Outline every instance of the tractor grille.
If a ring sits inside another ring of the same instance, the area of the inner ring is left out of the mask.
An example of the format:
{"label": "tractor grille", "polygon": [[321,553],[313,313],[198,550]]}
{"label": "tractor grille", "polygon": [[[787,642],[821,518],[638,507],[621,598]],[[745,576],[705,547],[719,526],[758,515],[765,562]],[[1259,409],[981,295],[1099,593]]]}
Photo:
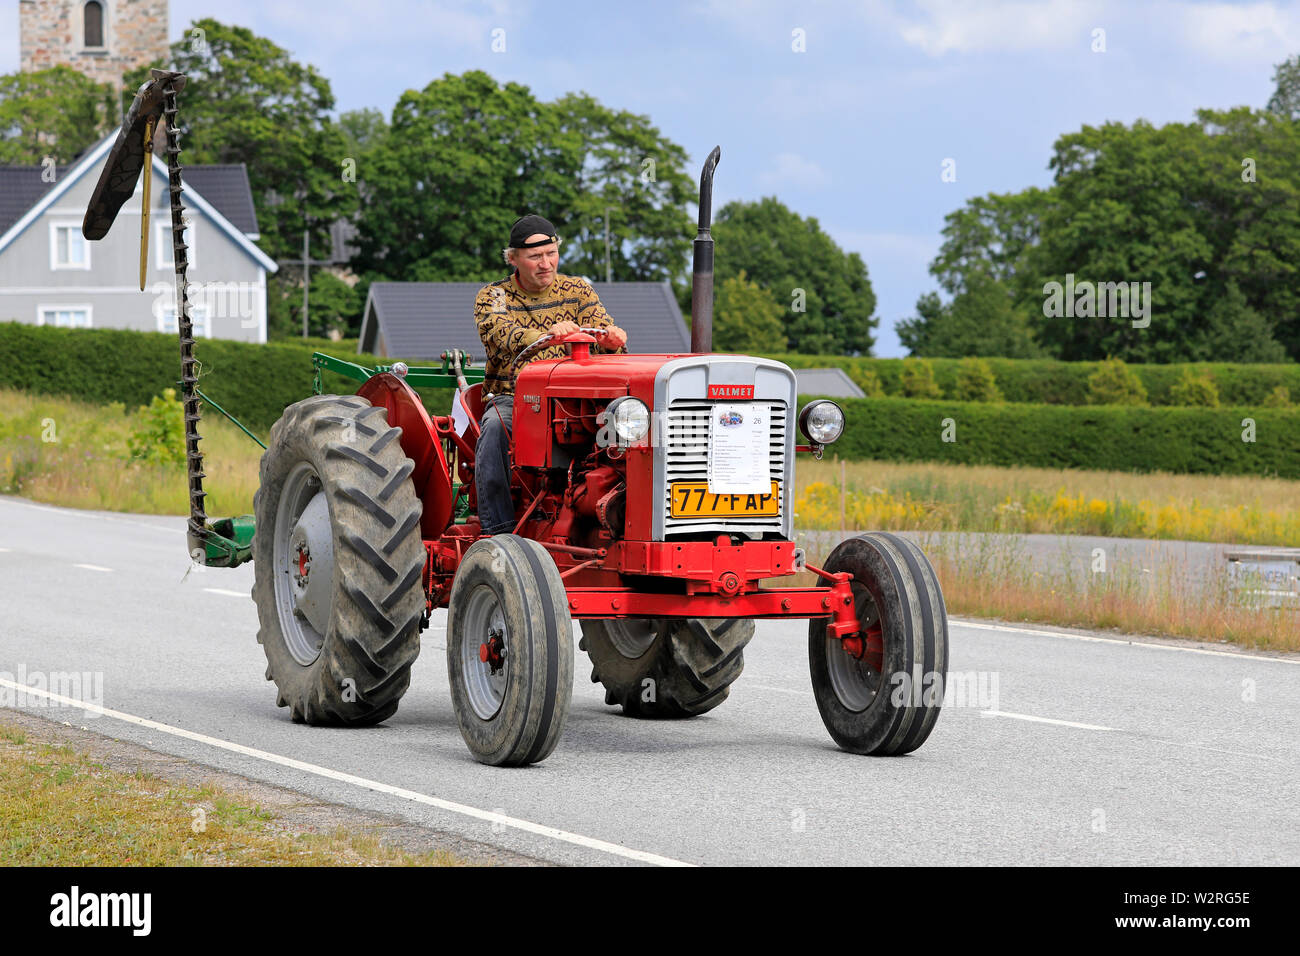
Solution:
{"label": "tractor grille", "polygon": [[664,498],[662,502],[665,535],[714,530],[743,532],[755,537],[767,532],[782,533],[786,504],[786,434],[788,409],[785,404],[771,401],[739,402],[729,401],[724,404],[763,405],[769,407],[770,435],[769,469],[771,478],[780,484],[780,509],[777,515],[751,518],[731,517],[720,519],[713,517],[682,518],[671,516],[671,496],[673,483],[681,481],[705,482],[708,478],[708,457],[710,421],[715,402],[689,399],[678,399],[671,402],[668,409],[663,453],[665,464]]}

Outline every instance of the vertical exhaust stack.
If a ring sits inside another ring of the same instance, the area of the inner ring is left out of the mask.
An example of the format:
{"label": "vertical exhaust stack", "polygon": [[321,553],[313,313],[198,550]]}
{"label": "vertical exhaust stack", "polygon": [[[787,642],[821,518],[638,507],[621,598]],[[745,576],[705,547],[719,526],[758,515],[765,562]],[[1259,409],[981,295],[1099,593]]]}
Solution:
{"label": "vertical exhaust stack", "polygon": [[693,248],[693,262],[691,316],[691,347],[693,353],[707,353],[712,351],[714,243],[710,233],[713,175],[720,158],[720,147],[716,145],[707,158],[701,173],[700,184],[698,231]]}

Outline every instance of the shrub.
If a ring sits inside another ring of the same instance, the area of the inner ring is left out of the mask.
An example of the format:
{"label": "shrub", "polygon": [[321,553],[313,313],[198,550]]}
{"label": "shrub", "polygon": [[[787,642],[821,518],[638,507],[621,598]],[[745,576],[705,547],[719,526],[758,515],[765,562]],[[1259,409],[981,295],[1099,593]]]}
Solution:
{"label": "shrub", "polygon": [[1002,396],[997,386],[995,376],[987,359],[976,357],[965,357],[958,361],[956,383],[951,393],[953,398],[964,401],[993,402],[1002,402]]}
{"label": "shrub", "polygon": [[1170,397],[1173,404],[1183,406],[1218,407],[1220,403],[1218,390],[1211,375],[1207,372],[1197,375],[1188,367],[1184,367],[1179,382],[1170,388]]}
{"label": "shrub", "polygon": [[1087,379],[1089,405],[1145,405],[1147,401],[1147,392],[1140,379],[1122,360],[1113,358],[1101,363]]}
{"label": "shrub", "polygon": [[1275,408],[1286,408],[1292,405],[1290,393],[1286,386],[1278,385],[1265,398],[1262,403],[1264,407]]}
{"label": "shrub", "polygon": [[184,463],[186,456],[184,433],[184,408],[173,388],[165,388],[161,397],[155,395],[147,406],[141,409],[128,437],[129,459],[154,464],[173,464]]}
{"label": "shrub", "polygon": [[910,398],[942,398],[942,392],[935,380],[933,366],[929,360],[921,358],[910,358],[902,360],[901,389],[904,396]]}
{"label": "shrub", "polygon": [[[1055,406],[1020,403],[969,403],[888,398],[842,400],[847,425],[843,436],[831,449],[842,458],[1046,467],[1148,472],[1272,475],[1300,479],[1300,409],[1257,409],[1250,412],[1256,423],[1254,442],[1242,441],[1242,411],[1233,408],[1112,406]],[[943,441],[944,419],[955,422],[955,441]]]}
{"label": "shrub", "polygon": [[857,376],[854,376],[856,382],[867,398],[877,398],[884,397],[885,393],[879,377],[872,369],[862,369]]}

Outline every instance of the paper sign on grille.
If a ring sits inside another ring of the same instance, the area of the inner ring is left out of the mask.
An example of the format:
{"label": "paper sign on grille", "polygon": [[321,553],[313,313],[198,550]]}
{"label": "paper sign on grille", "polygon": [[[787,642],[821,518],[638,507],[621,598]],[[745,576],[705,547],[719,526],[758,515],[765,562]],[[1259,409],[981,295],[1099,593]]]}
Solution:
{"label": "paper sign on grille", "polygon": [[770,409],[768,405],[721,404],[713,406],[710,422],[710,441],[708,463],[708,491],[714,494],[757,494],[770,492]]}

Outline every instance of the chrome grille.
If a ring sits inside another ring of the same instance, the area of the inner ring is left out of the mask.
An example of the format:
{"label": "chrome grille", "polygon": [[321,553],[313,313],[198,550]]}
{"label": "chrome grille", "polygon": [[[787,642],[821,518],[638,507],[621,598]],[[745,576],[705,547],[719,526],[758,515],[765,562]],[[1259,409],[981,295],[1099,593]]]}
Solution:
{"label": "chrome grille", "polygon": [[[667,413],[666,432],[663,448],[665,482],[662,502],[665,534],[720,530],[731,530],[756,535],[768,532],[782,533],[786,504],[786,436],[788,409],[785,404],[771,401],[729,401],[718,403],[702,400],[678,399],[671,402]],[[769,409],[769,467],[770,477],[779,483],[779,514],[770,516],[714,518],[710,517],[684,518],[671,516],[672,485],[680,481],[708,481],[708,444],[711,414],[715,404],[765,406]]]}

